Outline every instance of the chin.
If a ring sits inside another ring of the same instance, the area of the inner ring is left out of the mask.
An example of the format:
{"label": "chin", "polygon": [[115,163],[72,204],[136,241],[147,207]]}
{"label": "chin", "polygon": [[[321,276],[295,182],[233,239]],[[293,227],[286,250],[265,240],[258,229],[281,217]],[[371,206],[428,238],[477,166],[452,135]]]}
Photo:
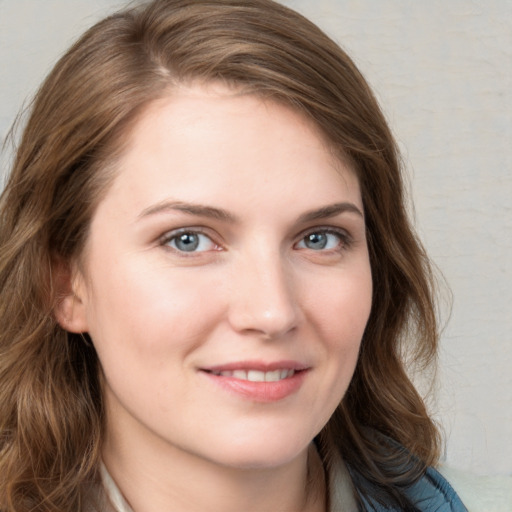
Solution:
{"label": "chin", "polygon": [[[312,438],[295,438],[282,432],[278,435],[274,432],[265,434],[255,435],[252,439],[246,436],[242,439],[233,437],[228,445],[222,452],[218,453],[217,461],[224,460],[223,465],[243,469],[257,469],[274,468],[288,464],[305,453],[307,450]],[[220,443],[216,446],[222,446]]]}

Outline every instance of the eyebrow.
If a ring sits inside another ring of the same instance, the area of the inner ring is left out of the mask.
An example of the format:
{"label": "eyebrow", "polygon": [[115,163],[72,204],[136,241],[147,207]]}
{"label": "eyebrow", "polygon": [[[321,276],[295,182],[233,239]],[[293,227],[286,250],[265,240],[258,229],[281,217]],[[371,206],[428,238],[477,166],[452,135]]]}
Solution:
{"label": "eyebrow", "polygon": [[192,215],[216,219],[226,222],[233,223],[237,222],[237,217],[231,213],[223,209],[213,207],[199,204],[176,201],[164,201],[145,209],[139,214],[138,219],[157,214],[172,211],[179,211]]}
{"label": "eyebrow", "polygon": [[348,202],[340,202],[317,209],[306,212],[299,217],[299,222],[304,223],[333,217],[343,213],[354,213],[364,219],[363,213],[355,204]]}
{"label": "eyebrow", "polygon": [[[233,224],[238,221],[238,217],[224,209],[194,203],[190,203],[178,201],[163,201],[143,210],[138,217],[139,219],[154,215],[171,211],[178,211],[197,216],[216,219]],[[362,212],[355,204],[348,202],[341,202],[329,205],[303,213],[298,219],[299,223],[304,223],[333,217],[347,212],[356,214],[362,218],[365,218]]]}

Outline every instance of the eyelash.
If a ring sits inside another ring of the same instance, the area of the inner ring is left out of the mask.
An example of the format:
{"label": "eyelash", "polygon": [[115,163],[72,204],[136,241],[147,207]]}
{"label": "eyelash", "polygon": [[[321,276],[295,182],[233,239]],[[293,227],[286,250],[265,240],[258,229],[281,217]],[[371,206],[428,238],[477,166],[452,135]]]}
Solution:
{"label": "eyelash", "polygon": [[[349,249],[353,241],[352,237],[344,230],[327,227],[316,227],[301,234],[299,240],[293,245],[300,250],[310,250],[314,252],[326,252],[324,253],[340,252]],[[185,235],[206,237],[215,248],[214,251],[217,251],[221,249],[220,245],[215,242],[210,235],[206,233],[201,228],[183,228],[168,233],[159,239],[159,244],[176,253],[184,257],[190,257],[196,254],[204,252],[209,252],[209,250],[198,251],[194,250],[190,251],[181,250],[177,247],[172,247],[170,244],[174,241],[175,244],[179,237]],[[317,250],[306,247],[302,248],[297,246],[305,241],[307,237],[313,235],[333,235],[337,237],[339,241],[338,245],[334,248],[322,249]]]}

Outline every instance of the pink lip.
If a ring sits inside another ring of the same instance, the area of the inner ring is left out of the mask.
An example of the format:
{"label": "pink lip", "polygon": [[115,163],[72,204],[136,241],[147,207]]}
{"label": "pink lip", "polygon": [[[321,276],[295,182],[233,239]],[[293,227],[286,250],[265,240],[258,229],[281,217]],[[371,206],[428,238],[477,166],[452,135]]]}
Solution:
{"label": "pink lip", "polygon": [[[244,361],[242,362],[230,363],[201,369],[201,373],[210,379],[214,384],[219,386],[224,390],[234,394],[244,399],[262,403],[275,402],[283,399],[297,392],[300,388],[310,368],[302,364],[295,361],[280,361],[269,363],[254,361]],[[273,371],[280,369],[295,370],[296,373],[292,376],[278,381],[270,382],[255,382],[229,377],[218,375],[211,372],[217,372],[241,370]]]}
{"label": "pink lip", "polygon": [[294,370],[299,371],[308,369],[308,366],[299,362],[291,360],[286,360],[271,362],[267,362],[252,360],[241,361],[206,367],[201,368],[201,370],[212,372],[243,370],[254,370],[267,372],[268,371],[272,371],[280,369]]}

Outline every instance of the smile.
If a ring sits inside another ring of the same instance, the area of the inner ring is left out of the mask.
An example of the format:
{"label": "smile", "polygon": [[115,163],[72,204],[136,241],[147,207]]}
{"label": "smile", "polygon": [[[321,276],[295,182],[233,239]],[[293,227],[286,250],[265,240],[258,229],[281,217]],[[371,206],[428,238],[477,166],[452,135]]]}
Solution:
{"label": "smile", "polygon": [[224,391],[241,399],[264,403],[280,401],[298,392],[306,379],[312,368],[296,361],[276,361],[272,363],[266,363],[254,361],[247,361],[220,365],[208,368],[202,368],[201,374],[209,378],[210,382]]}
{"label": "smile", "polygon": [[230,377],[235,379],[253,382],[275,382],[292,377],[295,373],[295,370],[291,369],[278,369],[270,371],[248,370],[218,371],[211,371],[212,374],[223,377]]}

